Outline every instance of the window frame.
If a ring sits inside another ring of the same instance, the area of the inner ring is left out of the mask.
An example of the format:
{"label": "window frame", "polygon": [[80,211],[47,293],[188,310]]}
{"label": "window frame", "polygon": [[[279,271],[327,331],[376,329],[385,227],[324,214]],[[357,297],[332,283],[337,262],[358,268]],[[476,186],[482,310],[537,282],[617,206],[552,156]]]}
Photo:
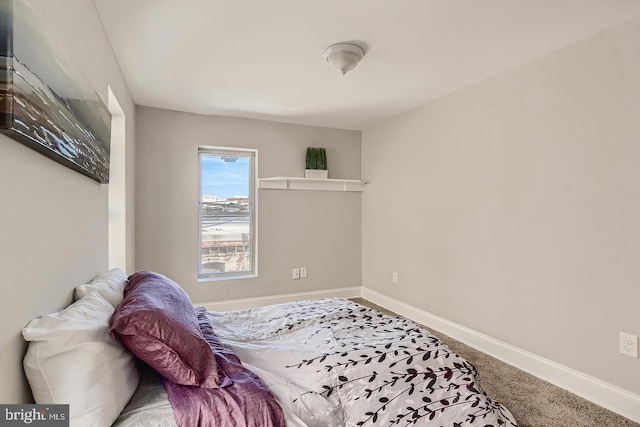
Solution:
{"label": "window frame", "polygon": [[[199,282],[204,282],[228,280],[254,278],[258,277],[258,194],[257,190],[258,160],[258,149],[232,147],[212,146],[200,146],[198,149],[198,245],[197,276]],[[249,157],[249,206],[250,218],[249,222],[250,226],[249,237],[250,270],[246,271],[232,272],[210,273],[206,274],[202,272],[202,222],[203,218],[202,185],[202,163],[203,155],[230,156]]]}

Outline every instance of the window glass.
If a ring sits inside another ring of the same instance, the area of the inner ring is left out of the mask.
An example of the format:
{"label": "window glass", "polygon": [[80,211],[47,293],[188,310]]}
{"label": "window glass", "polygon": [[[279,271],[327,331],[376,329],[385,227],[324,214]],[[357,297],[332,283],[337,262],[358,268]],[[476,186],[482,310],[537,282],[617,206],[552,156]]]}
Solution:
{"label": "window glass", "polygon": [[256,151],[246,150],[212,148],[199,150],[200,164],[200,233],[199,278],[232,278],[240,276],[255,275],[255,183],[254,174]]}

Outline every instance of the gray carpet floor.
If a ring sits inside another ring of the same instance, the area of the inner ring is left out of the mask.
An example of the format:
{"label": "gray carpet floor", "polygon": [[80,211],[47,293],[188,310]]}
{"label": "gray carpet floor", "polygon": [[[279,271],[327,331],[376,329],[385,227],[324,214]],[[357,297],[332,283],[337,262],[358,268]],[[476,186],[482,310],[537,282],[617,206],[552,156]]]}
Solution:
{"label": "gray carpet floor", "polygon": [[[500,402],[510,410],[520,427],[640,427],[638,423],[632,421],[527,373],[457,341],[427,326],[423,325],[458,354],[475,365],[479,373],[479,382],[489,396]],[[353,301],[392,315],[396,314],[361,298],[352,298]]]}

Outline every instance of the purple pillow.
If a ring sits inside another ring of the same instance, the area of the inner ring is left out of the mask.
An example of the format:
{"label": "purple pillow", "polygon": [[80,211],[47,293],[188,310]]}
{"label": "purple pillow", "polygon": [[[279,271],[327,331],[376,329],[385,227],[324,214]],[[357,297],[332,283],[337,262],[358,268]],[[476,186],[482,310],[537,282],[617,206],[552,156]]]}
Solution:
{"label": "purple pillow", "polygon": [[124,300],[117,307],[111,319],[111,332],[114,337],[118,337],[129,350],[167,379],[177,384],[216,388],[228,380],[223,372],[219,371],[214,355],[199,328],[196,312],[188,296],[183,289],[174,282],[159,274],[140,270],[129,277],[129,281],[124,290]]}

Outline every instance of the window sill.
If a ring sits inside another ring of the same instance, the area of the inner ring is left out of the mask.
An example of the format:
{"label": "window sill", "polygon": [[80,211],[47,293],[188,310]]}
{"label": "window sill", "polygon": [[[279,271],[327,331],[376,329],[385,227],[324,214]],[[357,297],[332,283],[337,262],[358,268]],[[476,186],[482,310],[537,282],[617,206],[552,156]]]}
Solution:
{"label": "window sill", "polygon": [[248,274],[231,275],[227,275],[216,277],[198,277],[197,281],[202,283],[207,282],[215,282],[233,280],[251,279],[259,277],[258,275],[253,273],[246,273]]}

